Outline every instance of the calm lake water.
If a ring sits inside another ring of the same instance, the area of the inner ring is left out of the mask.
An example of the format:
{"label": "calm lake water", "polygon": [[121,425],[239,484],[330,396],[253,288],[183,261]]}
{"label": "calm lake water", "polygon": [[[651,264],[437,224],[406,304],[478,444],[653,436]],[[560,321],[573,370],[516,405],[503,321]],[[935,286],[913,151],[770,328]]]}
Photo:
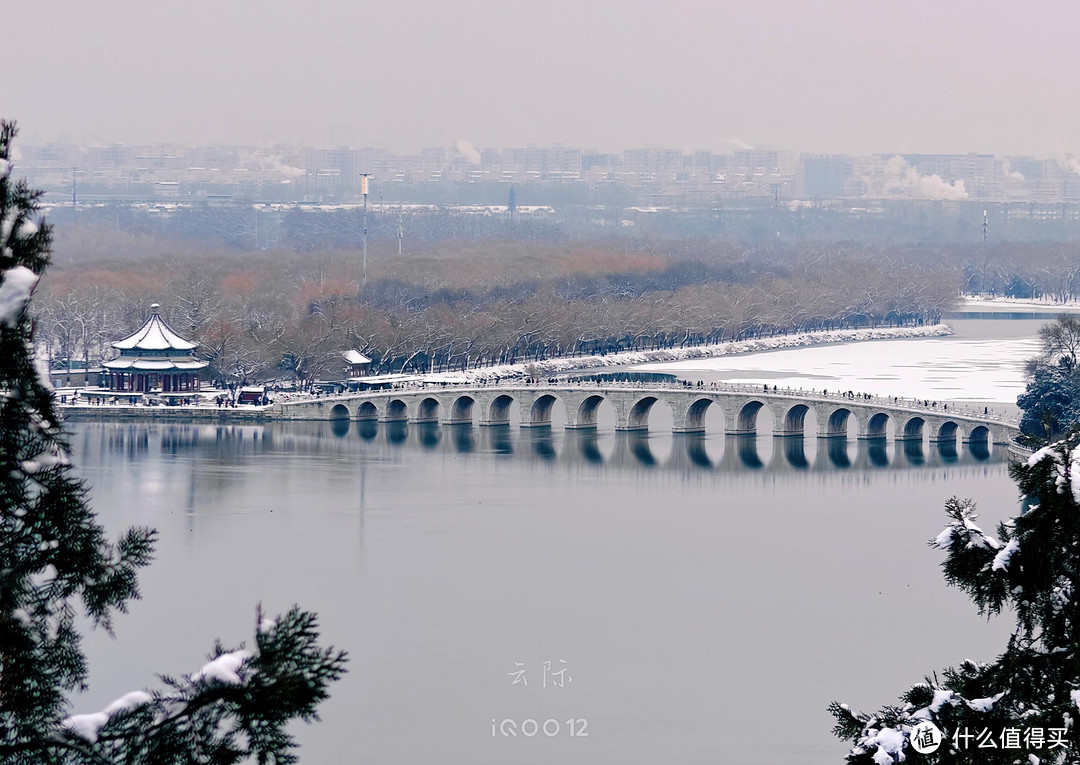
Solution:
{"label": "calm lake water", "polygon": [[[72,423],[75,457],[101,519],[113,535],[132,523],[159,529],[158,558],[142,577],[144,599],[118,620],[116,641],[96,632],[88,637],[92,691],[76,700],[77,711],[95,711],[122,693],[154,683],[153,674],[194,672],[217,636],[230,645],[251,638],[257,602],[273,613],[297,603],[319,613],[326,641],[349,650],[353,660],[315,727],[298,726],[302,763],[495,764],[516,763],[841,763],[847,746],[831,736],[826,706],[834,698],[866,710],[891,701],[925,674],[968,658],[990,660],[1004,647],[1009,624],[980,619],[962,593],[946,588],[940,574],[941,553],[926,544],[944,526],[943,502],[953,494],[977,499],[986,529],[1016,510],[1017,496],[1000,449],[981,451],[775,439],[726,439],[712,420],[704,437],[672,436],[660,410],[649,435],[615,434],[603,416],[599,433],[318,423],[216,426],[162,423]],[[557,726],[555,734],[522,735],[523,720]],[[506,718],[517,722],[518,736],[504,736],[498,728]]]}

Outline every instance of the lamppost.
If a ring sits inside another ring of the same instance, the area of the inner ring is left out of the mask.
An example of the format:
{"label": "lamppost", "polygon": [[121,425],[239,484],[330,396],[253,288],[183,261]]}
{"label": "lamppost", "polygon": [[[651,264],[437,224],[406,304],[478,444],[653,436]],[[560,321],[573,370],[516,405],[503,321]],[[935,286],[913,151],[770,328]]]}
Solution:
{"label": "lamppost", "polygon": [[368,183],[369,173],[361,173],[361,191],[363,198],[363,230],[362,234],[363,248],[362,283],[362,288],[366,286],[367,256],[367,211]]}

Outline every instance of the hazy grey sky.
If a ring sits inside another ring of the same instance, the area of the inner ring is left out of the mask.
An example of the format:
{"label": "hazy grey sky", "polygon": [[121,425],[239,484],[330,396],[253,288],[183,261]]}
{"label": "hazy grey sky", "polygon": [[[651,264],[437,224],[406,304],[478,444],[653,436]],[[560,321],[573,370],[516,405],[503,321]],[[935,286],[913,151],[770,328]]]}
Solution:
{"label": "hazy grey sky", "polygon": [[[20,120],[23,141],[234,143],[288,142],[315,145],[383,146],[401,152],[463,140],[494,147],[556,142],[608,151],[652,143],[685,149],[731,150],[730,139],[809,151],[858,153],[893,152],[1080,153],[1080,2],[940,0],[671,0],[416,1],[412,0],[190,0],[168,3],[151,0],[0,0],[0,26],[6,67],[0,84],[0,115]],[[26,73],[15,73],[15,62],[26,62]]]}

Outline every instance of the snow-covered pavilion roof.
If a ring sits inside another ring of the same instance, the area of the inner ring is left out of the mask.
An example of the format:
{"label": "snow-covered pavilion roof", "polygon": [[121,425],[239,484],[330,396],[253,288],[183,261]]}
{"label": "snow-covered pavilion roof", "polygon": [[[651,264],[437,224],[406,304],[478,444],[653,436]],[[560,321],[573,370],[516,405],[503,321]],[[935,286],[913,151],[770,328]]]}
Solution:
{"label": "snow-covered pavilion roof", "polygon": [[158,304],[153,304],[151,315],[139,330],[127,337],[112,343],[113,347],[119,350],[156,351],[178,350],[185,351],[194,350],[198,345],[179,336],[162,320],[158,312]]}
{"label": "snow-covered pavilion roof", "polygon": [[208,367],[208,362],[191,359],[172,359],[156,357],[152,358],[133,356],[121,356],[103,363],[104,368],[112,370],[125,370],[165,372],[184,371],[196,371]]}
{"label": "snow-covered pavilion roof", "polygon": [[366,364],[371,362],[372,360],[353,348],[342,353],[342,355],[349,364]]}

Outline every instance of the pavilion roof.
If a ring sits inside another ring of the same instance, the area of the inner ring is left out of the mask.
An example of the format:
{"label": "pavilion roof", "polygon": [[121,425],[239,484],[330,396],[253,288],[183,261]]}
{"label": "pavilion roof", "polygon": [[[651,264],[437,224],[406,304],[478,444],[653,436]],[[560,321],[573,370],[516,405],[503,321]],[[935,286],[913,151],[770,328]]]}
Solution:
{"label": "pavilion roof", "polygon": [[158,314],[158,304],[153,304],[151,316],[147,320],[136,332],[127,337],[112,343],[113,347],[119,350],[157,351],[176,350],[194,350],[198,345],[181,337],[170,328]]}
{"label": "pavilion roof", "polygon": [[181,372],[195,371],[208,367],[208,362],[191,359],[172,359],[161,357],[120,356],[115,359],[102,363],[105,368],[111,370],[127,370],[165,372]]}

